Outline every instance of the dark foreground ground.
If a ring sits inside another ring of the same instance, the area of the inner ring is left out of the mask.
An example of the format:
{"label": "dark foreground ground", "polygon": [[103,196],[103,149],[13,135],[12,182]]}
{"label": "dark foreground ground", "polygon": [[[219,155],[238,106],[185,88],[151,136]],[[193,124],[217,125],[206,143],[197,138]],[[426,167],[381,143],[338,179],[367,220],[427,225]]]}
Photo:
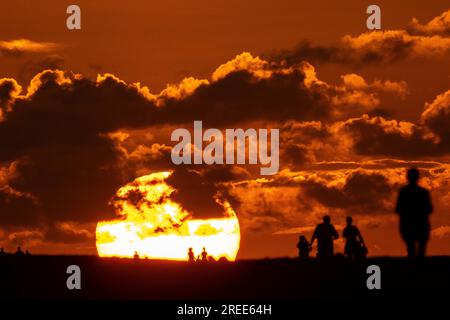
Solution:
{"label": "dark foreground ground", "polygon": [[[373,298],[388,299],[388,300],[411,297],[415,299],[438,297],[450,297],[450,257],[432,257],[422,262],[409,260],[402,258],[373,258],[357,263],[338,258],[325,264],[315,260],[304,263],[291,259],[281,259],[200,264],[191,264],[182,262],[118,259],[108,259],[89,256],[35,256],[20,258],[10,256],[0,259],[0,298],[5,299],[156,299],[196,300],[213,299],[266,299],[270,300],[299,299],[307,300],[328,299],[339,300]],[[67,277],[66,270],[69,265],[78,265],[81,269],[81,290],[68,290],[66,286]],[[366,281],[369,276],[366,272],[367,266],[375,264],[381,268],[381,290],[367,290]]]}

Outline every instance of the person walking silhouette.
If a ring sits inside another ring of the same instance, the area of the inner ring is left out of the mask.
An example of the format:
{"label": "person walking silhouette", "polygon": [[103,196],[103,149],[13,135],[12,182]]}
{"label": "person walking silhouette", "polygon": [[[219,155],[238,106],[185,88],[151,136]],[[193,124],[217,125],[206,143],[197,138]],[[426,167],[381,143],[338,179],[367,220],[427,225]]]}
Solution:
{"label": "person walking silhouette", "polygon": [[363,251],[365,247],[363,238],[359,230],[356,226],[352,224],[354,222],[350,216],[346,218],[346,226],[343,231],[343,236],[346,240],[344,249],[344,253],[347,257],[352,258],[358,258],[364,256]]}
{"label": "person walking silhouette", "polygon": [[339,237],[337,232],[335,228],[331,223],[331,219],[328,215],[323,217],[323,223],[318,224],[314,231],[311,241],[311,247],[314,242],[316,238],[318,243],[318,248],[317,257],[323,259],[333,258],[334,252],[334,246],[333,241]]}
{"label": "person walking silhouette", "polygon": [[415,168],[408,169],[407,176],[408,184],[400,189],[395,210],[400,215],[400,232],[403,239],[406,244],[408,257],[424,257],[426,253],[426,247],[429,237],[430,229],[429,216],[433,210],[430,194],[428,190],[418,185],[419,177],[419,171]]}

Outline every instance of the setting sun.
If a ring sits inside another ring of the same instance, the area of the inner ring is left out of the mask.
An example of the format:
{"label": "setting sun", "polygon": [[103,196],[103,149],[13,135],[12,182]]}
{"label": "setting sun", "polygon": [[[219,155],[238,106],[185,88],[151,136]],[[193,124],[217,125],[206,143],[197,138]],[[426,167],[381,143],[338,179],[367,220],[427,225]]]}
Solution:
{"label": "setting sun", "polygon": [[163,181],[172,174],[168,172],[161,172],[144,176],[119,189],[112,203],[121,217],[116,220],[99,222],[96,231],[96,243],[99,256],[104,257],[133,257],[136,251],[140,257],[155,259],[186,260],[189,247],[193,249],[195,255],[199,255],[204,246],[210,256],[217,260],[222,257],[234,261],[239,248],[240,236],[239,223],[235,213],[228,202],[221,203],[224,209],[224,217],[211,219],[192,219],[191,214],[183,209],[179,204],[172,201],[169,197],[175,190]]}

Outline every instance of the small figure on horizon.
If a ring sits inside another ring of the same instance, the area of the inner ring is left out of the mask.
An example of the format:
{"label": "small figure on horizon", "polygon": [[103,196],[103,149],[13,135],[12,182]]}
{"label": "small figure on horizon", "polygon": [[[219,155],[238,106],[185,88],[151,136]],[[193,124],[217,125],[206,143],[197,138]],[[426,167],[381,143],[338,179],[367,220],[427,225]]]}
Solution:
{"label": "small figure on horizon", "polygon": [[25,255],[27,256],[31,256],[31,252],[30,254],[29,250],[26,250]]}
{"label": "small figure on horizon", "polygon": [[6,251],[5,253],[4,248],[0,248],[0,256],[6,256]]}
{"label": "small figure on horizon", "polygon": [[323,223],[318,224],[314,231],[311,241],[311,247],[313,244],[315,239],[317,239],[318,245],[317,257],[323,259],[333,258],[334,252],[334,246],[333,241],[339,237],[337,232],[335,228],[331,223],[331,219],[328,215],[323,217]]}
{"label": "small figure on horizon", "polygon": [[311,250],[311,246],[307,240],[305,236],[301,235],[303,236],[299,236],[299,240],[297,244],[299,259],[304,260],[308,260],[309,258],[309,254]]}
{"label": "small figure on horizon", "polygon": [[19,245],[15,254],[17,256],[24,256],[24,252],[22,250],[20,246]]}
{"label": "small figure on horizon", "polygon": [[344,251],[345,255],[350,258],[361,258],[367,256],[367,249],[365,245],[361,234],[358,228],[352,224],[353,220],[350,216],[345,219],[347,224],[343,231],[343,236],[346,240]]}
{"label": "small figure on horizon", "polygon": [[139,255],[137,251],[135,251],[134,257],[133,255],[134,260],[139,260]]}
{"label": "small figure on horizon", "polygon": [[433,210],[430,194],[428,190],[418,185],[419,175],[419,171],[415,168],[408,169],[407,176],[408,184],[400,189],[395,210],[400,216],[400,232],[407,247],[407,253],[408,257],[424,257],[426,253],[426,247],[429,236],[430,230],[429,216]]}
{"label": "small figure on horizon", "polygon": [[195,255],[193,251],[193,249],[191,246],[188,250],[188,261],[191,262],[195,262]]}
{"label": "small figure on horizon", "polygon": [[208,252],[207,254],[206,249],[207,248],[203,247],[203,250],[201,254],[201,260],[202,262],[206,262],[208,261],[207,257],[208,259]]}

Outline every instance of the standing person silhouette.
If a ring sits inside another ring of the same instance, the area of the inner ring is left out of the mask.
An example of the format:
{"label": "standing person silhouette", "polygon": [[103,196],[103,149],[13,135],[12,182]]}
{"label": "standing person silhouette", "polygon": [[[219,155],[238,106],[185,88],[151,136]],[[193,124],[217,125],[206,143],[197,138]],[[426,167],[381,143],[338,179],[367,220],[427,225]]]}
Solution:
{"label": "standing person silhouette", "polygon": [[17,250],[15,254],[17,256],[24,256],[24,252],[22,250],[20,246],[19,247],[18,245]]}
{"label": "standing person silhouette", "polygon": [[430,195],[428,190],[418,185],[419,175],[419,171],[415,168],[408,169],[407,176],[408,184],[400,189],[395,212],[396,211],[400,217],[400,232],[406,244],[408,257],[416,257],[414,256],[425,257],[426,247],[430,231],[429,216],[433,210]]}
{"label": "standing person silhouette", "polygon": [[361,252],[364,245],[364,241],[360,232],[358,228],[352,224],[353,220],[350,216],[345,219],[347,224],[343,231],[343,236],[346,240],[344,251],[345,255],[350,258],[356,258],[361,256]]}
{"label": "standing person silhouette", "polygon": [[313,234],[311,241],[311,247],[315,239],[317,239],[318,245],[318,250],[317,257],[325,259],[332,258],[334,254],[334,246],[333,241],[338,238],[338,234],[335,228],[331,223],[331,218],[328,216],[323,216],[323,223],[317,225]]}
{"label": "standing person silhouette", "polygon": [[208,254],[205,247],[203,247],[203,251],[201,253],[201,261],[203,262],[207,262]]}
{"label": "standing person silhouette", "polygon": [[301,235],[303,236],[299,236],[299,240],[297,244],[299,259],[304,260],[308,260],[309,258],[309,253],[311,249],[311,246],[307,240],[305,236]]}
{"label": "standing person silhouette", "polygon": [[194,248],[190,247],[188,249],[188,261],[191,262],[195,262],[195,255],[193,251],[193,249]]}

